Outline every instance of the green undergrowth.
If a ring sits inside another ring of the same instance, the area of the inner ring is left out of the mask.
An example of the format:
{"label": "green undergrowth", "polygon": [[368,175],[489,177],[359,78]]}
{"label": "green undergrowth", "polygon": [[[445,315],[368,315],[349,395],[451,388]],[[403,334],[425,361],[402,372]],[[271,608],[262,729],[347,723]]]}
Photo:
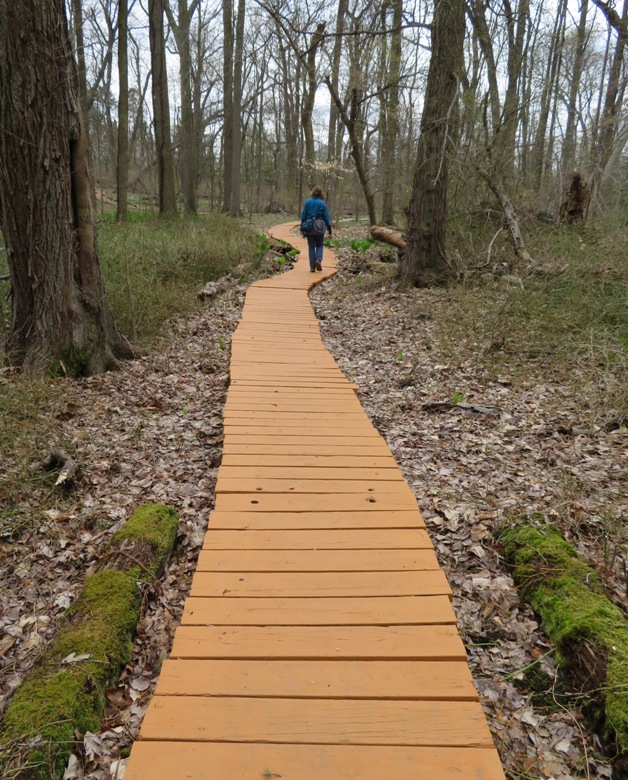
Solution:
{"label": "green undergrowth", "polygon": [[501,235],[493,247],[490,262],[487,258],[487,246],[491,241],[494,225],[481,231],[464,231],[457,246],[470,272],[462,283],[451,285],[447,292],[447,317],[438,335],[442,347],[459,359],[477,361],[485,369],[518,381],[526,381],[535,376],[556,377],[568,384],[584,410],[600,423],[623,418],[628,412],[628,311],[626,304],[628,269],[628,240],[625,224],[612,223],[570,228],[544,224],[530,225],[527,247],[535,263],[527,268],[518,267],[505,238]]}
{"label": "green undergrowth", "polygon": [[117,323],[124,334],[136,343],[147,346],[163,333],[165,323],[174,316],[187,316],[198,308],[197,291],[206,283],[232,272],[243,277],[253,276],[263,257],[259,241],[254,232],[242,221],[220,215],[168,220],[145,214],[135,214],[130,222],[118,225],[110,218],[99,223],[98,228],[101,267],[108,299]]}
{"label": "green undergrowth", "polygon": [[138,581],[151,581],[157,576],[174,544],[179,521],[174,511],[163,505],[147,505],[137,509],[122,529],[112,538],[111,549],[125,551],[125,544],[133,543],[133,555],[123,553],[124,570],[106,568],[88,577],[76,601],[68,610],[52,643],[10,701],[1,727],[0,738],[5,748],[0,757],[2,777],[18,776],[32,780],[47,780],[61,777],[75,740],[75,732],[98,731],[105,704],[105,690],[114,684],[130,656],[134,631],[140,614],[141,598]]}
{"label": "green undergrowth", "polygon": [[599,574],[582,559],[572,545],[567,542],[556,528],[549,526],[538,529],[526,524],[519,524],[502,532],[500,540],[504,545],[505,556],[523,596],[540,616],[543,627],[556,646],[559,662],[570,674],[588,700],[591,711],[607,741],[614,744],[623,762],[628,755],[628,620],[625,613],[606,597],[602,589]]}

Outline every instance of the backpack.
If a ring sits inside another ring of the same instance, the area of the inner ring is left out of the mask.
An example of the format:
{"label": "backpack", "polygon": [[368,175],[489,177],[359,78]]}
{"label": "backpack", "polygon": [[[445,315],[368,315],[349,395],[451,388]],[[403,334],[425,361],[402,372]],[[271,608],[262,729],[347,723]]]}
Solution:
{"label": "backpack", "polygon": [[324,219],[319,217],[307,216],[301,225],[301,231],[304,236],[321,237],[325,235],[326,225]]}

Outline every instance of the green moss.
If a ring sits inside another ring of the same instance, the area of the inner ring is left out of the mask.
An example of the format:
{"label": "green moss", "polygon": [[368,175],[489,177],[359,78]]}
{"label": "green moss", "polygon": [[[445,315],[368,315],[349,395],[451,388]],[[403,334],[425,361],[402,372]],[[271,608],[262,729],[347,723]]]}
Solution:
{"label": "green moss", "polygon": [[585,642],[598,664],[597,674],[583,685],[590,687],[595,709],[602,722],[607,738],[615,740],[620,753],[628,752],[628,621],[624,612],[607,598],[602,591],[599,574],[586,563],[554,527],[546,527],[541,530],[525,525],[519,525],[502,533],[501,540],[505,546],[505,557],[512,567],[515,580],[521,587],[522,594],[540,616],[544,629],[556,645],[559,661],[577,677],[582,680],[582,669],[578,668]]}
{"label": "green moss", "polygon": [[60,777],[74,742],[74,733],[98,729],[105,702],[104,691],[114,683],[130,657],[133,633],[139,617],[141,603],[138,580],[147,576],[154,578],[173,547],[179,520],[174,510],[162,505],[147,505],[139,508],[112,540],[113,554],[119,553],[124,566],[102,570],[88,577],[76,602],[67,612],[55,639],[29,676],[16,692],[6,712],[1,735],[3,744],[26,744],[26,758],[29,768],[21,773],[21,777],[42,780]]}
{"label": "green moss", "polygon": [[[104,707],[104,690],[115,682],[121,669],[130,657],[132,636],[140,611],[140,595],[137,585],[138,569],[130,572],[104,570],[89,577],[77,601],[68,612],[56,638],[33,672],[15,694],[6,712],[2,732],[2,742],[37,736],[39,742],[28,752],[28,777],[40,779],[60,776],[74,743],[74,731],[97,730]],[[83,660],[72,663],[77,656],[88,656]]]}
{"label": "green moss", "polygon": [[158,505],[144,505],[137,508],[121,530],[114,535],[111,542],[112,548],[127,540],[142,542],[149,544],[155,552],[157,560],[157,570],[172,550],[176,537],[178,526],[178,518],[175,512],[168,506],[156,504]]}

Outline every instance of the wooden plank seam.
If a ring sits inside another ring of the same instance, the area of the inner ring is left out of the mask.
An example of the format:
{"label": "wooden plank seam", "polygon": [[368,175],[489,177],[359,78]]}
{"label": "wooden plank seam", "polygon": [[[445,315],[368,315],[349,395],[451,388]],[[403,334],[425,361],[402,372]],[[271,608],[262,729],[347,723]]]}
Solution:
{"label": "wooden plank seam", "polygon": [[403,479],[386,444],[369,421],[356,398],[357,389],[339,369],[325,347],[307,294],[313,285],[337,273],[334,253],[326,248],[322,272],[310,274],[306,243],[294,233],[297,223],[275,227],[270,235],[294,245],[301,253],[293,271],[255,283],[247,293],[242,318],[232,340],[231,383],[226,404],[223,461],[218,473],[215,505],[180,624],[126,768],[125,780],[321,780],[448,780],[506,780],[471,677],[450,601],[452,593],[438,562],[411,490]]}

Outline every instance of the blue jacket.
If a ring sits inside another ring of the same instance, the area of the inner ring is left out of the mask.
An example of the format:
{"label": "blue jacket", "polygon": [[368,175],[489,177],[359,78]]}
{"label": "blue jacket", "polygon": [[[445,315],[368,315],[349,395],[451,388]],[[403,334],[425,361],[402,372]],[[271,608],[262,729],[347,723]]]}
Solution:
{"label": "blue jacket", "polygon": [[301,216],[302,224],[309,215],[315,218],[323,218],[328,229],[331,230],[331,223],[327,207],[323,199],[311,197],[305,201]]}

